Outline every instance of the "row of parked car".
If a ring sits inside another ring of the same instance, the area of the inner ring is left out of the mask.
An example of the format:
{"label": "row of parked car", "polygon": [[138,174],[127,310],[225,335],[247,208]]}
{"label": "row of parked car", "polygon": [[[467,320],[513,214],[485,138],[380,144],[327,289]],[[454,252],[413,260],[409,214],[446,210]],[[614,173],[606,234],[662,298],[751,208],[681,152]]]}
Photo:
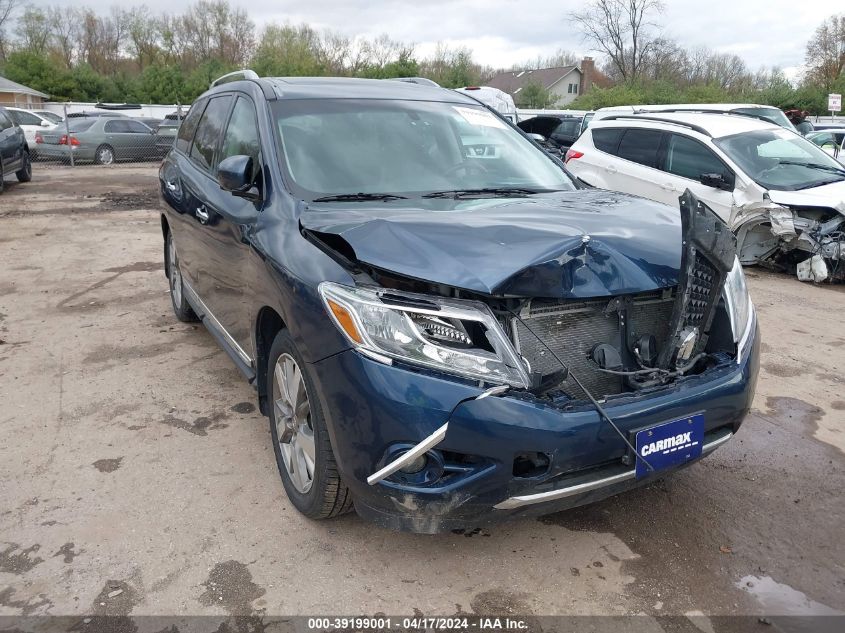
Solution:
{"label": "row of parked car", "polygon": [[629,193],[674,206],[682,192],[689,190],[718,214],[737,235],[740,260],[744,264],[762,264],[785,270],[796,270],[800,279],[819,281],[841,275],[839,263],[845,253],[845,167],[841,162],[845,129],[819,129],[803,137],[779,108],[750,104],[635,106],[607,108],[591,113],[546,113],[519,121],[518,126],[550,152],[561,157],[569,171],[586,184],[608,190]]}
{"label": "row of parked car", "polygon": [[17,108],[6,108],[7,115],[23,130],[30,159],[68,161],[72,152],[75,161],[89,161],[101,164],[110,164],[120,160],[150,160],[162,158],[172,145],[182,116],[177,113],[168,114],[164,119],[141,117],[130,117],[122,113],[113,111],[70,113],[67,121],[55,113],[44,110],[29,110]]}

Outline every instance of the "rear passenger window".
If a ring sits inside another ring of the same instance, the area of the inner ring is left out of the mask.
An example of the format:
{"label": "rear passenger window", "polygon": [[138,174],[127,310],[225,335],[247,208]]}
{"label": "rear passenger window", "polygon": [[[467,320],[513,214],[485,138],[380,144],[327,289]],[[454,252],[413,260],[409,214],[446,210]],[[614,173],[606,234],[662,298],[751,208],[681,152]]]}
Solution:
{"label": "rear passenger window", "polygon": [[8,113],[4,111],[0,111],[0,130],[5,130],[13,126],[13,122]]}
{"label": "rear passenger window", "polygon": [[109,133],[123,133],[128,131],[125,122],[121,120],[112,120],[107,121],[104,126],[104,132]]}
{"label": "rear passenger window", "polygon": [[689,179],[698,180],[702,174],[718,173],[724,176],[730,181],[733,177],[732,173],[725,166],[707,147],[696,141],[681,135],[672,134],[669,140],[666,155],[665,171]]}
{"label": "rear passenger window", "polygon": [[626,159],[646,166],[656,168],[659,147],[663,132],[657,130],[637,129],[626,129],[620,142],[617,154],[620,158]]}
{"label": "rear passenger window", "polygon": [[211,98],[197,127],[190,153],[190,157],[203,169],[210,171],[216,166],[215,157],[215,151],[222,136],[226,122],[226,118],[232,98],[228,96]]}
{"label": "rear passenger window", "polygon": [[175,147],[180,150],[186,153],[188,152],[199,121],[204,111],[207,102],[203,100],[194,103],[184,120],[183,120],[179,129]]}
{"label": "rear passenger window", "polygon": [[601,128],[592,130],[592,136],[595,147],[601,151],[612,154],[616,154],[624,128]]}

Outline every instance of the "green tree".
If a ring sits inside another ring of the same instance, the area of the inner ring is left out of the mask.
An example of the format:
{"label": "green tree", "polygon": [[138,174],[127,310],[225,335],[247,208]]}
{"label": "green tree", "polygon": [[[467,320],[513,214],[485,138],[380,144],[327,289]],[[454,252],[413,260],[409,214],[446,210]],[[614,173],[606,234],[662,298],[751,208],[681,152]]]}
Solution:
{"label": "green tree", "polygon": [[554,97],[543,86],[536,82],[527,82],[517,94],[517,102],[520,107],[529,108],[546,108],[554,103]]}

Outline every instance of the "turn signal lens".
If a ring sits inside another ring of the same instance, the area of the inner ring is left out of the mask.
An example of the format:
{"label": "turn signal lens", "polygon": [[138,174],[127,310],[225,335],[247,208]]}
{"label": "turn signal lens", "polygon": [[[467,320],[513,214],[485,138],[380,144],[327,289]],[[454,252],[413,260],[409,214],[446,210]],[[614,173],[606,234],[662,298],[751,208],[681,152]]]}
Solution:
{"label": "turn signal lens", "polygon": [[337,322],[349,338],[359,344],[363,344],[363,339],[349,311],[341,305],[331,299],[326,300]]}
{"label": "turn signal lens", "polygon": [[566,153],[564,162],[568,162],[569,160],[581,158],[584,154],[580,151],[569,149]]}

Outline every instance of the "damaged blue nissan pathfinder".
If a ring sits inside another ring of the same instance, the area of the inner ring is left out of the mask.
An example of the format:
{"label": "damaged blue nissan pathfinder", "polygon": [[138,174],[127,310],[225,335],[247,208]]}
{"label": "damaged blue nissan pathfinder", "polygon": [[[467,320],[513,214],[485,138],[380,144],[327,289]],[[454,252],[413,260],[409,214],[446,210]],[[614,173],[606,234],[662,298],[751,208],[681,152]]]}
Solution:
{"label": "damaged blue nissan pathfinder", "polygon": [[406,82],[331,78],[261,78],[247,70],[218,79],[193,105],[160,169],[165,268],[176,318],[202,321],[257,391],[261,411],[268,416],[277,465],[290,502],[309,518],[327,518],[351,510],[383,526],[427,533],[478,526],[507,517],[550,513],[613,495],[689,464],[732,439],[751,404],[758,368],[758,327],[730,230],[689,192],[672,208],[635,197],[585,187],[521,131],[469,96],[442,88]]}

